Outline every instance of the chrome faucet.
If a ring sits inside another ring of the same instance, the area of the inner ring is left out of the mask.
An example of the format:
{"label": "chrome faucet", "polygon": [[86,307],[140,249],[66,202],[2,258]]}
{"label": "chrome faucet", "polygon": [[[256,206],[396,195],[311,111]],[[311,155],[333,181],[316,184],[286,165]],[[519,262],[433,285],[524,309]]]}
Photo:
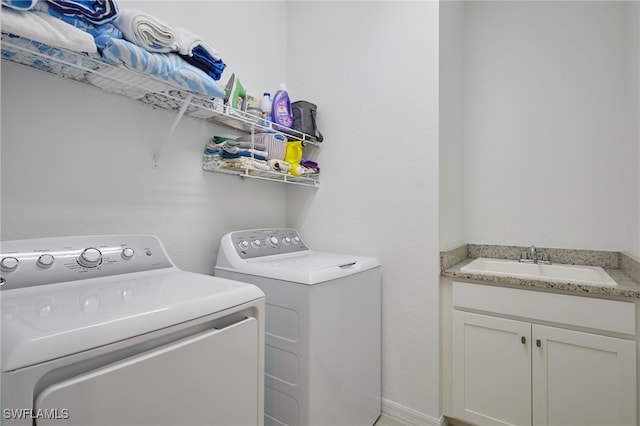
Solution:
{"label": "chrome faucet", "polygon": [[519,261],[523,263],[530,263],[551,264],[550,259],[548,253],[544,252],[539,252],[535,245],[531,245],[529,249],[521,252],[520,260]]}

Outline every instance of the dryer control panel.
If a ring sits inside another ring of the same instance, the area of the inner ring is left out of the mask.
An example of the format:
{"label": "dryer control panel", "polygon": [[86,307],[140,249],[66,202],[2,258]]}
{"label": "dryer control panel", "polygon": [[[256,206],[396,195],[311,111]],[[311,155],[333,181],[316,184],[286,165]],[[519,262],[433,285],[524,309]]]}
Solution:
{"label": "dryer control panel", "polygon": [[102,277],[127,273],[146,271],[173,267],[161,243],[156,237],[147,235],[118,235],[114,236],[90,236],[62,237],[6,241],[2,241],[0,257],[0,289],[5,290],[15,288]]}
{"label": "dryer control panel", "polygon": [[294,253],[309,250],[300,237],[298,233],[295,229],[287,228],[273,228],[271,229],[259,229],[238,231],[230,233],[230,241],[237,255],[242,259],[247,259],[280,254]]}

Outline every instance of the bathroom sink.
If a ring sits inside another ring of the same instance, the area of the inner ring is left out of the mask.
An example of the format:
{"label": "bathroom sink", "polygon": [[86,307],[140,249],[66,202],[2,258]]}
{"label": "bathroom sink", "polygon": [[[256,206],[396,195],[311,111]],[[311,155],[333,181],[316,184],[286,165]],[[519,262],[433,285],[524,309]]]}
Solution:
{"label": "bathroom sink", "polygon": [[616,282],[600,267],[581,265],[551,264],[543,264],[523,263],[513,260],[494,259],[484,258],[477,258],[460,269],[462,272],[503,276],[510,276],[518,278],[522,278],[539,279],[547,281],[581,284],[591,284],[615,286]]}

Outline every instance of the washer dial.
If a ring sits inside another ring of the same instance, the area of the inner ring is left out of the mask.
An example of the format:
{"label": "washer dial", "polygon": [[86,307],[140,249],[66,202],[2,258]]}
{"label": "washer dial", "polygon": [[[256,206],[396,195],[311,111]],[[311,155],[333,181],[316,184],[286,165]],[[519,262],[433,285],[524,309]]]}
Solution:
{"label": "washer dial", "polygon": [[7,271],[12,271],[18,268],[19,262],[17,258],[13,257],[4,257],[0,262],[0,266],[2,270]]}
{"label": "washer dial", "polygon": [[135,251],[133,248],[127,247],[123,249],[121,253],[121,257],[126,260],[128,260],[132,259],[135,253]]}
{"label": "washer dial", "polygon": [[78,263],[82,266],[88,268],[92,268],[96,267],[101,263],[102,259],[102,253],[98,249],[94,248],[86,248],[82,252],[77,259]]}
{"label": "washer dial", "polygon": [[51,254],[44,254],[40,255],[36,262],[39,267],[43,268],[47,268],[53,265],[55,259],[54,258]]}
{"label": "washer dial", "polygon": [[279,242],[278,238],[276,236],[272,236],[268,238],[267,239],[267,245],[272,248],[274,248],[278,246]]}

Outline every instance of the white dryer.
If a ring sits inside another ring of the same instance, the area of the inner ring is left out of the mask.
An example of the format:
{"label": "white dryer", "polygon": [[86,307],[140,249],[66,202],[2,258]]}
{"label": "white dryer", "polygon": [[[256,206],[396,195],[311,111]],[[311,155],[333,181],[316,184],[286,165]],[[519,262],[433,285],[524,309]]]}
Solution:
{"label": "white dryer", "polygon": [[381,291],[380,263],[377,258],[316,251],[308,249],[295,229],[276,228],[247,230],[229,233],[222,238],[215,273],[218,276],[251,283],[259,287],[266,294],[265,405],[265,425],[372,426],[381,413]]}
{"label": "white dryer", "polygon": [[255,286],[226,279],[181,271],[172,264],[159,240],[151,236],[120,235],[3,241],[0,254],[2,323],[1,424],[6,425],[225,425],[263,425],[264,323],[264,293]]}

